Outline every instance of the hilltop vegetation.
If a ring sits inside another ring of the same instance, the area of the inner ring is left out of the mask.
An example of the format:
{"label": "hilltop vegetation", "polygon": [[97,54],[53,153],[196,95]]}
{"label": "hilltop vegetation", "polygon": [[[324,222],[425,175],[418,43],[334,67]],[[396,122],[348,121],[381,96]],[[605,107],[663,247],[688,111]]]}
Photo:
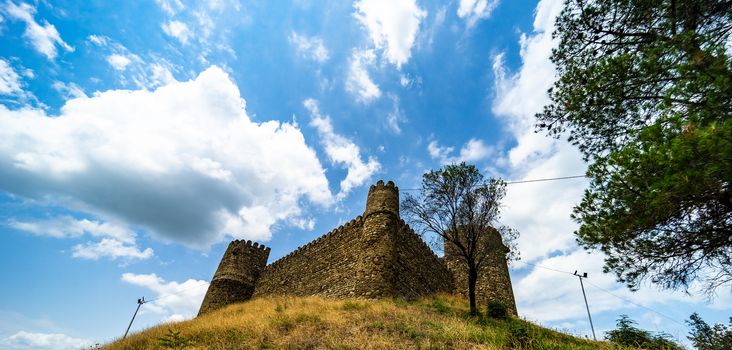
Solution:
{"label": "hilltop vegetation", "polygon": [[442,295],[411,302],[399,300],[337,300],[314,297],[279,297],[259,298],[244,303],[232,305],[189,321],[165,324],[151,328],[104,346],[108,350],[177,348],[194,349],[387,349],[407,348],[448,349],[619,349],[609,343],[586,340],[538,326],[526,321],[515,319],[504,320],[469,316],[468,301],[455,296]]}

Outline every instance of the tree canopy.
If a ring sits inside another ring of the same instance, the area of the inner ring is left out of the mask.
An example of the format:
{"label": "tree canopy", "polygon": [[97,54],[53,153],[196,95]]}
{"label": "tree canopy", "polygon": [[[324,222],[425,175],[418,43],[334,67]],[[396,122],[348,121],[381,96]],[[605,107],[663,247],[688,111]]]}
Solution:
{"label": "tree canopy", "polygon": [[691,328],[688,338],[697,350],[723,350],[732,349],[732,319],[730,317],[729,326],[720,323],[710,326],[696,313],[693,313],[690,317],[687,323]]}
{"label": "tree canopy", "polygon": [[[407,221],[420,233],[434,234],[438,239],[436,248],[440,248],[438,243],[447,242],[454,245],[456,252],[464,261],[467,267],[469,299],[472,315],[477,313],[475,290],[478,270],[487,259],[492,250],[500,248],[486,243],[495,241],[488,237],[495,229],[500,234],[504,244],[509,247],[514,247],[518,232],[499,223],[501,208],[501,202],[505,195],[505,182],[499,179],[490,178],[486,179],[475,166],[464,163],[448,165],[441,169],[424,173],[419,197],[407,193],[401,205]],[[509,248],[509,259],[516,257],[517,251]]]}
{"label": "tree canopy", "polygon": [[623,346],[647,349],[670,350],[682,350],[680,346],[671,340],[671,336],[665,333],[658,333],[654,334],[646,330],[643,330],[636,327],[636,322],[631,319],[626,315],[621,315],[617,322],[617,328],[613,330],[606,332],[606,339],[612,342]]}
{"label": "tree canopy", "polygon": [[558,79],[549,91],[551,101],[538,116],[537,129],[556,137],[567,135],[570,142],[577,145],[590,165],[587,174],[592,180],[580,204],[574,208],[573,217],[580,225],[577,232],[578,242],[586,248],[600,248],[606,255],[605,272],[614,272],[620,281],[634,289],[647,279],[665,288],[686,289],[695,281],[700,281],[708,293],[732,282],[732,65],[731,58],[732,0],[567,0],[557,20],[554,35],[560,43],[550,57],[557,68]]}

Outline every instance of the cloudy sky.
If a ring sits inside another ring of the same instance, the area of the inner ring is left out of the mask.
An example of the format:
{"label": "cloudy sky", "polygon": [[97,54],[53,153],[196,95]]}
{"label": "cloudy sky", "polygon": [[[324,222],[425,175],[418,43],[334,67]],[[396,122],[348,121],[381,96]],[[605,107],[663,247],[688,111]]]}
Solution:
{"label": "cloudy sky", "polygon": [[[574,147],[533,132],[533,115],[548,101],[545,92],[554,79],[554,68],[547,58],[556,42],[550,37],[561,0],[355,1],[244,2],[217,0],[190,2],[181,0],[58,2],[0,1],[0,270],[4,281],[0,293],[0,348],[71,349],[121,336],[141,295],[153,301],[143,306],[132,330],[194,316],[228,240],[253,239],[272,247],[270,262],[363,212],[367,187],[379,179],[393,180],[403,189],[418,187],[422,172],[462,160],[475,164],[486,174],[512,181],[581,175],[586,167]],[[665,331],[681,339],[687,334],[682,322],[695,310],[710,322],[725,322],[732,309],[729,292],[707,302],[703,297],[660,291],[650,285],[633,294],[602,272],[602,255],[577,248],[572,233],[576,226],[568,216],[588,182],[577,179],[509,185],[503,220],[520,231],[519,249],[522,260],[512,266],[512,280],[521,317],[586,337],[590,333],[578,280],[563,271],[589,272],[586,288],[598,335],[612,327],[620,314],[628,314],[645,329]]]}

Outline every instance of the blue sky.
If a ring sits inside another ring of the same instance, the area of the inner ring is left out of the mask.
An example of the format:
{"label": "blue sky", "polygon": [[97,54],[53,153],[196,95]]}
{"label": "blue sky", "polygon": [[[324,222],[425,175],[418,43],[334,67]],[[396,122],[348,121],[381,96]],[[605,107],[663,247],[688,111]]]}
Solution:
{"label": "blue sky", "polygon": [[[555,43],[550,36],[561,1],[334,1],[253,2],[160,0],[145,2],[6,1],[0,4],[0,272],[6,281],[0,289],[0,348],[59,349],[112,340],[122,334],[140,296],[154,301],[144,305],[132,329],[193,317],[225,247],[232,238],[257,240],[272,248],[270,262],[363,212],[367,187],[379,179],[394,180],[402,189],[418,187],[422,172],[461,160],[476,164],[487,175],[517,181],[583,174],[586,166],[573,146],[533,132],[533,115],[547,102],[546,91],[555,77],[548,56]],[[711,302],[695,293],[660,291],[650,284],[634,294],[602,272],[602,255],[577,248],[569,215],[587,183],[582,179],[509,185],[502,221],[520,231],[518,246],[523,261],[513,264],[511,272],[520,316],[582,336],[590,334],[578,281],[573,276],[552,270],[589,272],[588,298],[598,334],[613,327],[619,314],[628,314],[645,329],[665,331],[683,340],[688,330],[680,324],[695,310],[709,322],[726,322],[732,308],[727,290]]]}

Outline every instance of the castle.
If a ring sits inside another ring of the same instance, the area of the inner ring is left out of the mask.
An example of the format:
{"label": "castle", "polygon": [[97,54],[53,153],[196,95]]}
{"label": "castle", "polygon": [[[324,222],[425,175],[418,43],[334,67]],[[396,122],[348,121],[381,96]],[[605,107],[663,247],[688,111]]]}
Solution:
{"label": "castle", "polygon": [[[251,241],[235,240],[230,243],[213,277],[199,311],[200,315],[233,303],[242,302],[258,296],[277,295],[372,298],[399,298],[412,299],[431,294],[443,292],[467,295],[467,269],[464,261],[454,254],[450,243],[446,243],[444,257],[438,257],[421,238],[399,216],[399,191],[393,182],[380,182],[370,187],[364,214],[356,218],[272,263],[267,265],[270,249]],[[515,316],[516,308],[506,260],[507,249],[497,231],[492,230],[487,237],[494,248],[480,270],[476,286],[477,305],[486,305],[488,300],[502,301]]]}

